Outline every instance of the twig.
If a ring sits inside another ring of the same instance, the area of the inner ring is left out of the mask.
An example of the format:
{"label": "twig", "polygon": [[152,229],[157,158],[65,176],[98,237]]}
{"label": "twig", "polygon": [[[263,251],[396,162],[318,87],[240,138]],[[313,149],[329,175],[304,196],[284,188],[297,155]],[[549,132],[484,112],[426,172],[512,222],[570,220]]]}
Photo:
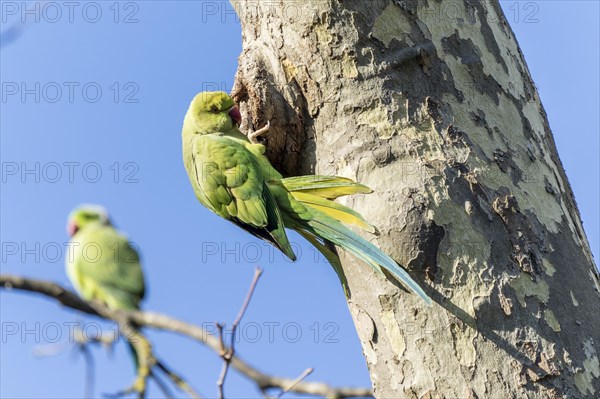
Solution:
{"label": "twig", "polygon": [[225,325],[220,323],[215,323],[219,333],[220,351],[220,355],[223,360],[223,364],[220,375],[217,381],[218,395],[219,399],[224,399],[224,384],[231,362],[231,361],[235,354],[235,337],[238,326],[246,311],[252,298],[254,292],[259,279],[263,272],[262,268],[256,267],[253,279],[242,306],[239,311],[237,316],[232,325],[230,344],[228,350],[225,346],[224,337],[223,333]]}
{"label": "twig", "polygon": [[85,344],[79,344],[79,349],[83,356],[86,364],[85,375],[85,379],[84,398],[93,398],[94,388],[94,375],[95,377],[94,368],[94,360],[92,355],[87,345]]}
{"label": "twig", "polygon": [[286,388],[281,391],[278,395],[277,398],[281,398],[282,396],[288,392],[293,388],[299,383],[311,374],[314,370],[314,368],[308,368],[295,380]]}
{"label": "twig", "polygon": [[68,343],[54,343],[56,344],[51,344],[35,347],[33,348],[32,352],[34,356],[39,357],[49,357],[56,356],[65,352],[73,346]]}
{"label": "twig", "polygon": [[150,372],[150,376],[156,383],[159,388],[162,392],[165,397],[170,399],[175,397],[174,396],[167,386],[156,374],[156,373],[151,370]]}
{"label": "twig", "polygon": [[73,343],[66,342],[47,345],[34,348],[33,353],[35,356],[44,357],[49,357],[58,355],[64,352],[70,348],[77,351],[82,354],[85,363],[84,398],[92,398],[94,390],[94,359],[89,349],[88,345],[94,343],[99,343],[103,345],[111,345],[115,342],[102,335],[90,339],[85,337],[82,331],[78,329],[74,331],[73,339]]}
{"label": "twig", "polygon": [[185,380],[165,366],[163,362],[157,359],[155,366],[159,369],[166,375],[168,376],[175,386],[182,391],[187,393],[191,397],[195,399],[202,399],[201,395],[194,390]]}
{"label": "twig", "polygon": [[[198,342],[204,344],[217,353],[221,353],[219,339],[210,334],[206,329],[158,313],[137,311],[131,312],[114,311],[104,306],[82,300],[75,294],[52,282],[38,280],[9,275],[0,275],[0,287],[38,293],[54,299],[65,306],[88,314],[115,321],[120,317],[124,317],[138,326],[168,331],[185,336]],[[339,398],[373,397],[373,393],[369,388],[333,387],[323,383],[302,381],[288,391],[299,394]],[[273,388],[286,389],[294,380],[263,373],[241,359],[237,356],[233,356],[231,360],[231,367],[255,382],[258,388],[262,391]]]}
{"label": "twig", "polygon": [[222,368],[219,376],[217,380],[217,385],[218,395],[219,399],[224,399],[224,384],[229,367],[231,361],[231,357],[229,357],[229,352],[225,347],[223,330],[225,325],[222,323],[215,323],[217,328],[220,344],[220,357],[224,360]]}

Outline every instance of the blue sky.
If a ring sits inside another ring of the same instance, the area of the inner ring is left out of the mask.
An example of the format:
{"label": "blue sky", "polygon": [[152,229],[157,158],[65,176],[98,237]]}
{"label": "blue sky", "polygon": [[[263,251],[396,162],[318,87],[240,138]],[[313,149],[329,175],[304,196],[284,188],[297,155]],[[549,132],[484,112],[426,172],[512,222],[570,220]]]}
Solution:
{"label": "blue sky", "polygon": [[[77,3],[70,21],[69,9],[58,1],[58,10],[46,8],[38,21],[30,23],[19,38],[1,49],[1,140],[2,176],[1,209],[2,273],[16,273],[70,285],[63,271],[66,216],[73,206],[83,202],[103,203],[110,211],[114,221],[141,249],[149,290],[143,307],[211,328],[215,321],[233,321],[258,263],[266,269],[240,331],[239,355],[264,371],[293,378],[309,366],[317,369],[309,379],[342,385],[370,385],[368,373],[347,307],[335,274],[321,258],[315,262],[314,251],[294,234],[290,237],[299,247],[299,262],[291,264],[279,254],[204,209],[195,200],[181,162],[180,132],[183,115],[193,95],[206,88],[230,91],[241,47],[240,29],[227,2],[149,1],[115,3],[111,2]],[[591,1],[502,2],[543,100],[562,160],[579,204],[588,237],[597,259],[599,238],[598,3]],[[81,321],[92,335],[95,328],[111,326],[30,295],[0,291],[2,338],[0,344],[0,397],[80,397],[83,393],[84,360],[66,352],[55,357],[35,358],[32,349],[68,337],[69,323]],[[221,362],[215,354],[190,341],[170,334],[148,331],[159,356],[193,383],[203,395],[214,396]],[[116,391],[131,383],[132,369],[124,345],[118,345],[113,357],[95,348],[96,394]],[[225,390],[230,398],[258,395],[252,384],[234,372],[229,376]],[[10,7],[23,3],[2,1],[2,31],[19,18]]]}

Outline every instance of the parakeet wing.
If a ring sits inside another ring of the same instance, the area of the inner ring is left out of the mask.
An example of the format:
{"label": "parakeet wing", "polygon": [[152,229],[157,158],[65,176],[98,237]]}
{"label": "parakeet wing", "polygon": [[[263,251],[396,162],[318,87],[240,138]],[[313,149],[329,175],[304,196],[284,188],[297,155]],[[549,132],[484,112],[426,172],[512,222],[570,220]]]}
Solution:
{"label": "parakeet wing", "polygon": [[89,226],[76,235],[76,240],[72,241],[68,261],[69,276],[80,293],[87,299],[95,299],[106,303],[109,307],[119,309],[135,309],[144,295],[145,289],[143,275],[137,251],[132,247],[126,238],[120,234],[111,226],[101,225]]}
{"label": "parakeet wing", "polygon": [[273,243],[292,259],[296,259],[288,240],[277,204],[264,179],[260,166],[254,155],[243,144],[224,135],[216,134],[197,135],[194,139],[192,152],[194,172],[193,180],[197,196],[210,209],[222,217],[231,221],[258,237]]}

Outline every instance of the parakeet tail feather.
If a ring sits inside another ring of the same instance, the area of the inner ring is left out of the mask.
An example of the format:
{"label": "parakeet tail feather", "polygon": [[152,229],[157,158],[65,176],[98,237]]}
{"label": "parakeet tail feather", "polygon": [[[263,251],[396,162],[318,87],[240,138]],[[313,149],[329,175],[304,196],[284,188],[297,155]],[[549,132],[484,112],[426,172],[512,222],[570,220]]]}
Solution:
{"label": "parakeet tail feather", "polygon": [[359,213],[344,205],[325,198],[320,197],[316,195],[300,191],[296,191],[290,193],[294,198],[305,205],[309,205],[312,209],[316,209],[343,223],[354,225],[362,229],[371,233],[375,233],[377,232],[376,228],[367,222]]}
{"label": "parakeet tail feather", "polygon": [[331,242],[341,247],[367,263],[377,271],[381,273],[381,266],[388,271],[400,282],[418,295],[429,305],[431,305],[431,300],[418,284],[413,280],[407,272],[403,269],[390,257],[374,245],[340,223],[316,209],[310,209],[314,215],[314,219],[304,222],[308,225],[304,228],[313,234]]}
{"label": "parakeet tail feather", "polygon": [[281,182],[289,192],[301,192],[315,195],[322,198],[331,199],[335,199],[342,196],[365,193],[371,193],[372,191],[369,187],[353,181],[351,179],[335,176],[308,175],[282,179]]}
{"label": "parakeet tail feather", "polygon": [[347,298],[350,294],[347,281],[339,258],[331,242],[325,241],[311,232],[299,228],[295,230],[320,251],[325,257],[330,264],[331,264],[339,278]]}

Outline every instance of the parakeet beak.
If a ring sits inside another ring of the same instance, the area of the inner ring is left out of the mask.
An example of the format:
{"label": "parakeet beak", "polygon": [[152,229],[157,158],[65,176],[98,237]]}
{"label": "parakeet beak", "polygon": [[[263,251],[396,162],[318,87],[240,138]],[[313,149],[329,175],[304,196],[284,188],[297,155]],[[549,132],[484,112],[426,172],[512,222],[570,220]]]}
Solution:
{"label": "parakeet beak", "polygon": [[67,233],[69,237],[73,237],[77,232],[79,229],[79,227],[73,222],[69,222],[67,225]]}
{"label": "parakeet beak", "polygon": [[229,112],[229,116],[230,116],[235,125],[239,126],[241,123],[241,114],[239,110],[236,106],[235,106],[231,108]]}

